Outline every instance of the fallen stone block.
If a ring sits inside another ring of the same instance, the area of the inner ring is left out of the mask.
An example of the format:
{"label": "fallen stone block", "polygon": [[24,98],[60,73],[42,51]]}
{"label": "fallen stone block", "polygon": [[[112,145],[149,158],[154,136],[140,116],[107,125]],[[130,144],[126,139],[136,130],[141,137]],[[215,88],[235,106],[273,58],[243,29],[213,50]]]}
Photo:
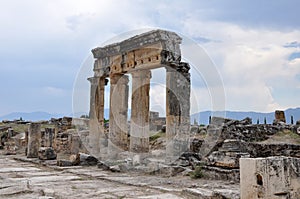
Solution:
{"label": "fallen stone block", "polygon": [[175,176],[186,170],[184,167],[177,166],[173,166],[161,165],[159,169],[158,170],[153,172],[153,174],[159,174],[165,176]]}
{"label": "fallen stone block", "polygon": [[10,150],[8,150],[4,152],[4,155],[16,155],[16,151]]}
{"label": "fallen stone block", "polygon": [[73,166],[72,162],[68,160],[57,160],[57,166],[64,167]]}
{"label": "fallen stone block", "polygon": [[111,166],[109,169],[110,171],[115,172],[121,172],[121,170],[119,166],[120,165],[113,165],[115,166]]}
{"label": "fallen stone block", "polygon": [[98,161],[98,159],[93,156],[89,155],[90,154],[79,153],[77,154],[71,155],[70,157],[70,161],[71,161],[73,165],[92,166],[93,166],[97,165]]}
{"label": "fallen stone block", "polygon": [[73,154],[69,157],[70,163],[71,161],[73,165],[80,165],[80,154]]}
{"label": "fallen stone block", "polygon": [[40,147],[38,153],[38,158],[41,160],[55,160],[57,156],[57,155],[53,148],[51,147]]}
{"label": "fallen stone block", "polygon": [[101,161],[99,161],[97,165],[99,169],[100,168],[104,170],[109,170],[110,167],[105,163]]}
{"label": "fallen stone block", "polygon": [[184,189],[183,192],[186,195],[193,198],[211,199],[224,199],[225,197],[221,195],[222,194],[216,192],[209,189],[199,188],[187,188],[189,189]]}

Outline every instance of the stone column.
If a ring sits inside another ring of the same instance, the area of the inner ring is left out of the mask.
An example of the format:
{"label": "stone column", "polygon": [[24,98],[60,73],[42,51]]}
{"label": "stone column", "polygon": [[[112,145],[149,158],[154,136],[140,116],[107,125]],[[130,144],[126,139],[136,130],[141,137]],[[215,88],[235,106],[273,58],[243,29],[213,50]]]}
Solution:
{"label": "stone column", "polygon": [[89,115],[90,119],[92,119],[96,118],[96,101],[97,89],[99,81],[99,77],[92,77],[87,79],[89,80],[91,84],[90,93],[90,110]]}
{"label": "stone column", "polygon": [[27,154],[27,158],[37,158],[38,156],[38,151],[40,146],[41,132],[41,125],[38,123],[31,123],[29,127],[28,140]]}
{"label": "stone column", "polygon": [[149,152],[149,93],[150,87],[151,71],[147,70],[140,70],[132,73],[132,96],[131,113],[130,146],[130,151],[136,153],[145,153]]}
{"label": "stone column", "polygon": [[118,153],[128,150],[128,93],[129,89],[128,85],[129,79],[128,81],[128,76],[121,74],[112,74],[110,77],[110,109],[109,128],[109,132],[108,153],[110,158],[116,158]]}
{"label": "stone column", "polygon": [[[28,131],[29,130],[25,131],[25,141],[24,146],[28,146],[28,133],[29,135]],[[25,155],[27,156],[27,151],[26,149]]]}
{"label": "stone column", "polygon": [[[105,77],[93,77],[88,79],[91,83],[90,104],[90,111],[89,132],[90,130],[89,137],[89,150],[94,156],[98,157],[102,156],[100,154],[106,153],[106,147],[108,146],[102,146],[106,144],[105,143],[104,126],[104,88],[106,84],[106,80]],[[99,151],[102,150],[101,152]]]}
{"label": "stone column", "polygon": [[190,79],[189,68],[188,64],[184,63],[180,63],[167,69],[166,78],[166,136],[167,140],[166,151],[166,162],[171,163],[179,158],[181,154],[189,150],[189,144],[190,122]]}
{"label": "stone column", "polygon": [[98,99],[98,91],[99,77],[92,77],[87,80],[89,80],[91,84],[90,95],[90,110],[89,114],[90,118],[89,125],[89,137],[88,150],[92,155],[97,157],[99,156],[99,152],[100,150],[98,142],[100,138],[99,133],[99,128],[96,108],[96,102]]}
{"label": "stone column", "polygon": [[108,136],[105,132],[104,125],[104,116],[105,92],[105,86],[107,85],[108,81],[105,77],[101,77],[99,81],[98,90],[98,96],[97,101],[98,99],[97,111],[98,109],[97,116],[98,120],[99,136],[99,141],[100,157],[102,158],[106,157],[107,153],[108,143]]}

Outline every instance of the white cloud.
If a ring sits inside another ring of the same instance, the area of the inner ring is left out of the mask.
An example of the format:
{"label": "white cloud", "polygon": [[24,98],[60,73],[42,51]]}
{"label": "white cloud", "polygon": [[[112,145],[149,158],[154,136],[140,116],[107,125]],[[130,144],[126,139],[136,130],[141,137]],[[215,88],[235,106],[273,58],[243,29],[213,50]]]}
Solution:
{"label": "white cloud", "polygon": [[[299,47],[289,48],[285,46],[294,42],[299,43],[300,31],[297,24],[290,31],[252,25],[247,27],[248,22],[245,18],[248,12],[235,24],[230,20],[222,20],[228,13],[231,17],[238,16],[240,9],[230,12],[226,9],[222,10],[223,6],[230,7],[231,3],[220,3],[214,5],[205,1],[165,1],[161,2],[143,1],[116,1],[80,0],[76,1],[66,0],[41,1],[31,0],[21,1],[13,0],[1,2],[0,22],[1,30],[0,40],[1,44],[0,51],[1,57],[0,67],[18,67],[17,71],[27,71],[26,79],[33,79],[37,76],[44,80],[37,95],[43,95],[46,100],[49,95],[57,96],[59,100],[68,100],[65,89],[58,88],[65,82],[69,85],[71,77],[80,65],[80,61],[89,53],[91,49],[100,45],[109,39],[123,32],[150,27],[161,27],[165,29],[171,28],[176,32],[181,32],[191,38],[208,38],[202,44],[206,51],[212,59],[213,63],[206,59],[200,59],[200,64],[204,65],[201,75],[197,74],[192,77],[192,104],[193,110],[205,110],[217,105],[213,99],[220,97],[222,82],[216,76],[216,70],[225,82],[227,109],[257,110],[270,111],[277,107],[298,106],[297,97],[281,102],[284,94],[278,93],[278,89],[300,89],[300,82],[295,75],[300,74],[299,59],[287,60],[293,52],[299,52]],[[151,92],[156,96],[151,100],[159,110],[164,103],[162,88],[155,86]],[[45,73],[44,66],[60,73],[59,83],[56,84],[52,82],[56,76]],[[25,91],[29,85],[21,82],[15,82],[15,87],[22,85]],[[198,56],[192,49],[187,49],[185,53]],[[263,22],[275,21],[269,14]],[[285,20],[292,16],[291,12],[284,15]],[[160,83],[160,76],[151,78]],[[215,72],[210,72],[211,66],[216,68]],[[248,6],[242,6],[243,10],[248,11]],[[272,10],[274,6],[270,5],[268,9]],[[257,5],[257,1],[249,4]],[[44,103],[52,103],[40,99]],[[3,70],[1,74],[8,74]],[[202,82],[196,79],[203,78]],[[293,6],[295,10],[298,6]]]}
{"label": "white cloud", "polygon": [[43,88],[44,95],[45,94],[51,96],[58,97],[58,96],[60,97],[66,95],[66,91],[60,88],[48,86],[48,87]]}
{"label": "white cloud", "polygon": [[[232,110],[244,110],[267,111],[272,111],[277,108],[287,108],[289,104],[280,104],[281,98],[285,97],[279,93],[274,96],[270,89],[284,86],[295,88],[295,75],[300,73],[300,67],[294,67],[298,60],[288,61],[289,55],[298,49],[288,48],[284,47],[285,44],[300,38],[300,31],[294,31],[288,32],[264,29],[260,28],[255,29],[253,28],[246,29],[236,25],[228,23],[211,21],[202,21],[191,16],[185,23],[186,34],[194,37],[199,36],[221,41],[204,43],[203,46],[214,61],[223,79],[226,92],[226,96],[227,109]],[[297,99],[290,99],[291,105],[296,103],[292,103]]]}

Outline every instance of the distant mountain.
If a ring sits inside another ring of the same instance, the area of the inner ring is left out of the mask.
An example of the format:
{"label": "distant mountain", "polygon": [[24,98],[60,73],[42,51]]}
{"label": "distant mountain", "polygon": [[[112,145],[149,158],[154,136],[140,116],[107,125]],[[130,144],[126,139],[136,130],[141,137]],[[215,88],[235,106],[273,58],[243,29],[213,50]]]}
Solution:
{"label": "distant mountain", "polygon": [[28,121],[35,121],[44,120],[48,120],[52,118],[56,118],[63,117],[63,115],[61,114],[52,114],[45,112],[33,112],[29,113],[23,112],[14,112],[9,114],[1,116],[0,117],[0,121],[5,120],[13,120],[22,118],[23,120]]}
{"label": "distant mountain", "polygon": [[[232,119],[241,120],[247,117],[252,118],[252,123],[257,123],[258,119],[260,124],[264,123],[264,118],[266,118],[267,123],[270,124],[272,123],[275,117],[275,111],[273,112],[265,113],[257,112],[253,112],[233,111],[217,111],[213,112],[209,111],[203,111],[205,112],[201,112],[191,115],[191,123],[195,123],[193,122],[196,121],[200,124],[208,124],[209,120],[209,116],[220,116]],[[294,124],[298,120],[300,120],[300,108],[293,108],[285,110],[285,115],[287,123],[290,124],[291,122],[291,116],[293,116]]]}
{"label": "distant mountain", "polygon": [[[257,123],[258,119],[260,124],[264,123],[264,118],[266,118],[267,123],[270,124],[274,121],[274,112],[265,113],[257,112],[230,111],[218,111],[214,112],[208,111],[204,111],[191,115],[191,123],[195,123],[193,122],[196,121],[200,124],[208,124],[209,116],[220,116],[232,119],[241,120],[247,117],[252,118],[253,123]],[[13,120],[22,118],[24,120],[31,121],[48,120],[52,118],[59,118],[65,116],[72,116],[72,114],[67,115],[59,114],[52,114],[45,112],[33,112],[29,113],[21,112],[14,112],[0,117],[0,121],[5,120]],[[293,116],[294,122],[295,124],[297,120],[300,120],[300,108],[294,108],[285,110],[285,114],[288,125],[291,123],[291,116]],[[109,120],[109,109],[104,109],[104,118]],[[79,113],[74,113],[75,117],[79,117],[82,115],[87,115],[89,113],[81,112]],[[128,118],[130,121],[130,114],[131,110],[129,108],[128,114]]]}

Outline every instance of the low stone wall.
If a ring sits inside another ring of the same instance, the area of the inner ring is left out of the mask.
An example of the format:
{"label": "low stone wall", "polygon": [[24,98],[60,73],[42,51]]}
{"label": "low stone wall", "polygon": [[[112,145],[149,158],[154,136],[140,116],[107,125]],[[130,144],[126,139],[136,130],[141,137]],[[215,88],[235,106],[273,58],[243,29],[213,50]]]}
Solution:
{"label": "low stone wall", "polygon": [[240,181],[240,174],[239,169],[225,169],[217,167],[206,166],[202,166],[202,169],[204,173],[204,178],[214,180],[225,180],[229,181],[238,182]]}
{"label": "low stone wall", "polygon": [[279,156],[285,156],[296,157],[300,158],[300,145],[288,144],[272,144],[254,143],[246,143],[246,150],[251,156],[252,157],[260,157]]}

